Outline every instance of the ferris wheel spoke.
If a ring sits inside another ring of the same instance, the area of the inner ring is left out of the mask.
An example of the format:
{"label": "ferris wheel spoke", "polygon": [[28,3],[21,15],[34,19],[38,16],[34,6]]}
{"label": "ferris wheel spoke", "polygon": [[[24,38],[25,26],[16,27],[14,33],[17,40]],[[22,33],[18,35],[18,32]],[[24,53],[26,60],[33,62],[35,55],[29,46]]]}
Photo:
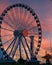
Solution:
{"label": "ferris wheel spoke", "polygon": [[18,22],[17,24],[18,20],[17,22],[18,19],[16,18],[17,16],[17,14],[16,9],[13,9],[13,15],[14,13],[13,18],[15,21],[16,29],[17,27]]}
{"label": "ferris wheel spoke", "polygon": [[13,21],[12,20],[9,15],[8,13],[7,16],[10,22],[14,25]]}
{"label": "ferris wheel spoke", "polygon": [[20,17],[22,20],[23,13],[23,9],[21,7],[20,9]]}
{"label": "ferris wheel spoke", "polygon": [[[15,17],[17,17],[16,20],[16,28],[19,28],[20,24],[20,22],[18,20],[19,16],[20,18],[19,13],[19,9],[18,8],[16,9],[15,7],[14,14],[15,12]],[[18,27],[17,25],[18,23]]]}
{"label": "ferris wheel spoke", "polygon": [[18,8],[18,14],[20,20],[20,10],[22,9]]}
{"label": "ferris wheel spoke", "polygon": [[[16,20],[14,16],[14,9],[10,11],[11,15],[16,22]],[[13,23],[14,23],[14,22],[13,21]]]}
{"label": "ferris wheel spoke", "polygon": [[15,12],[15,17],[17,17],[17,9],[15,7],[14,14]]}
{"label": "ferris wheel spoke", "polygon": [[13,11],[14,9],[10,11],[11,15],[13,19],[13,21],[12,21],[15,26],[15,29],[17,27],[17,23],[15,22],[17,22],[14,16],[14,12]]}
{"label": "ferris wheel spoke", "polygon": [[23,18],[24,20],[27,14],[27,11],[25,10],[23,10]]}
{"label": "ferris wheel spoke", "polygon": [[28,15],[26,8],[24,11],[23,9],[23,15],[22,18],[23,16],[23,21],[25,21]]}
{"label": "ferris wheel spoke", "polygon": [[16,19],[15,18],[16,22],[16,28],[17,28],[17,24],[20,25],[17,23],[18,21],[18,17],[17,19],[18,15],[17,12],[18,12],[16,8],[14,10],[15,17]]}
{"label": "ferris wheel spoke", "polygon": [[1,29],[13,32],[13,31],[6,28],[1,27]]}
{"label": "ferris wheel spoke", "polygon": [[32,25],[32,24],[34,20],[30,22],[29,20],[30,23],[27,24],[27,27],[31,25]]}
{"label": "ferris wheel spoke", "polygon": [[13,40],[10,44],[6,50],[6,53],[7,51],[13,43],[15,39],[13,39]]}
{"label": "ferris wheel spoke", "polygon": [[38,33],[32,32],[28,32],[28,37],[33,36],[38,36]]}
{"label": "ferris wheel spoke", "polygon": [[25,37],[24,38],[24,39],[26,43],[26,45],[30,53],[31,56],[31,49],[30,49]]}
{"label": "ferris wheel spoke", "polygon": [[9,54],[10,56],[12,53],[12,51],[16,42],[16,38],[13,43],[12,48]]}
{"label": "ferris wheel spoke", "polygon": [[17,28],[19,27],[21,23],[20,20],[20,9],[19,6],[16,10],[17,22],[18,25]]}
{"label": "ferris wheel spoke", "polygon": [[27,13],[25,20],[26,18],[26,23],[30,18],[31,17],[30,14]]}
{"label": "ferris wheel spoke", "polygon": [[[31,18],[31,14],[28,14],[30,15],[26,15],[28,16],[26,22],[24,22],[28,24],[24,24],[27,26],[25,27],[29,27],[28,28],[32,25],[33,21],[29,21]],[[29,22],[30,22],[30,23],[29,24]]]}
{"label": "ferris wheel spoke", "polygon": [[[19,17],[22,21],[22,19],[23,15],[21,15],[23,11],[23,10],[20,6]],[[20,24],[22,24],[21,20],[19,23]]]}
{"label": "ferris wheel spoke", "polygon": [[18,43],[15,48],[12,52],[12,58],[14,58],[14,56],[18,47],[20,44],[20,36],[18,39]]}
{"label": "ferris wheel spoke", "polygon": [[[38,33],[36,31],[32,30],[28,33],[28,36],[38,36]],[[33,31],[33,32],[32,32]],[[33,33],[34,32],[34,33]]]}
{"label": "ferris wheel spoke", "polygon": [[13,39],[13,36],[12,38],[3,43],[4,44],[8,43],[9,41]]}
{"label": "ferris wheel spoke", "polygon": [[4,22],[10,27],[13,29],[16,29],[14,27],[5,20],[2,21]]}
{"label": "ferris wheel spoke", "polygon": [[21,39],[22,45],[23,46],[27,59],[29,59],[28,54],[22,41]]}
{"label": "ferris wheel spoke", "polygon": [[17,18],[16,18],[18,21],[18,8],[15,8],[14,12],[15,10],[15,14]]}
{"label": "ferris wheel spoke", "polygon": [[13,34],[8,34],[6,35],[1,36],[1,37],[10,36]]}
{"label": "ferris wheel spoke", "polygon": [[31,29],[36,30],[37,26],[31,26],[33,27],[29,28],[29,30],[33,30]]}

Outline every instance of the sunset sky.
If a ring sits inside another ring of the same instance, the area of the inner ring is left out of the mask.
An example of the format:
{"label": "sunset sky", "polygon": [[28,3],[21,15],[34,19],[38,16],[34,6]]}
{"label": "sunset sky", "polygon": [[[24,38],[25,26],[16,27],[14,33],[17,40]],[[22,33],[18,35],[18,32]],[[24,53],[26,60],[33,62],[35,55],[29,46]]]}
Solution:
{"label": "sunset sky", "polygon": [[52,51],[50,51],[50,37],[51,39],[51,46],[52,44],[52,1],[50,0],[0,0],[0,16],[1,14],[6,7],[12,4],[17,3],[22,3],[26,4],[32,8],[33,8],[33,9],[36,13],[37,14],[40,21],[40,22],[42,29],[42,42],[41,47],[39,52],[40,56],[44,56],[45,55],[45,51],[46,51],[51,54],[52,54]]}

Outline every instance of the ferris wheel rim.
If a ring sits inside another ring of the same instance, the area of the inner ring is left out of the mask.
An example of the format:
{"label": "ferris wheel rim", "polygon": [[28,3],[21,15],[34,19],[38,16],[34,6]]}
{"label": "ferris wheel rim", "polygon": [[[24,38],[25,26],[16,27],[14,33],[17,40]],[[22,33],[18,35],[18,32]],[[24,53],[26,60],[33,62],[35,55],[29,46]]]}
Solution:
{"label": "ferris wheel rim", "polygon": [[[32,14],[32,16],[34,16],[34,19],[36,20],[36,23],[37,23],[37,28],[38,28],[38,35],[39,35],[39,38],[38,38],[38,45],[37,45],[37,48],[36,48],[35,55],[37,55],[41,45],[41,39],[42,39],[42,29],[41,28],[40,22],[38,17],[31,7],[28,7],[27,5],[21,4],[22,3],[14,4],[14,5],[12,5],[6,8],[3,13],[1,14],[1,17],[0,17],[0,22],[2,24],[3,17],[6,15],[7,11],[9,11],[11,8],[14,8],[14,7],[21,7],[27,9],[27,11],[29,11]],[[1,46],[4,46],[1,44]],[[1,27],[0,28],[1,28]],[[3,50],[4,51],[4,50]],[[4,53],[4,52],[3,53]],[[5,53],[6,53],[6,52]]]}

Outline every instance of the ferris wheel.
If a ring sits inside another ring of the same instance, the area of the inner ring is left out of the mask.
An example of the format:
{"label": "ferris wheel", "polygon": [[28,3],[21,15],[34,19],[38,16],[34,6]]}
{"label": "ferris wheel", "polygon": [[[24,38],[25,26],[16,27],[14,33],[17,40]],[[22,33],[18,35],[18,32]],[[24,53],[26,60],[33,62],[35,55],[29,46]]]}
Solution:
{"label": "ferris wheel", "polygon": [[8,57],[10,57],[16,61],[18,61],[19,58],[22,58],[28,60],[32,58],[33,56],[37,56],[38,54],[39,48],[40,50],[42,35],[42,31],[39,19],[35,12],[34,13],[33,9],[26,5],[19,3],[17,4],[15,4],[10,6],[5,9],[1,15],[0,20],[0,47],[3,52],[4,58],[8,59]]}

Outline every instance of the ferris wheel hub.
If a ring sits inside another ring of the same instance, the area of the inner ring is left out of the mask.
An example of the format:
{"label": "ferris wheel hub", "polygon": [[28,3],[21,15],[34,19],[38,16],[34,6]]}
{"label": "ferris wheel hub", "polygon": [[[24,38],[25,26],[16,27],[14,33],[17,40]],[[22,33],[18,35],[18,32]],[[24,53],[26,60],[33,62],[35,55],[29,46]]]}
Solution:
{"label": "ferris wheel hub", "polygon": [[26,29],[22,30],[15,30],[14,33],[15,38],[16,37],[23,36],[27,36],[28,34],[28,30]]}
{"label": "ferris wheel hub", "polygon": [[14,32],[14,36],[17,37],[21,36],[22,35],[22,31],[20,30],[15,30]]}

